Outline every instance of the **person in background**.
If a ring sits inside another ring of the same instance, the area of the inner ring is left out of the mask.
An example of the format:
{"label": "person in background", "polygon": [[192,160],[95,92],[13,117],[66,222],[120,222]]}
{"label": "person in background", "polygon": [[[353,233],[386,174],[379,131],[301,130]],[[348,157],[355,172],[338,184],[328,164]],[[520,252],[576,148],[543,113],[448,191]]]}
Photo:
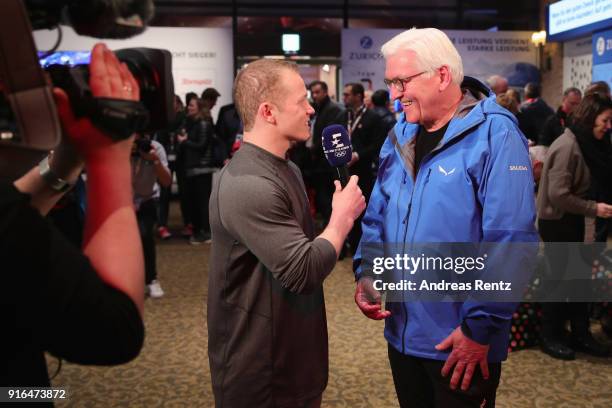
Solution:
{"label": "person in background", "polygon": [[579,104],[582,98],[582,94],[580,90],[574,87],[570,87],[564,91],[561,105],[554,114],[545,121],[538,139],[538,145],[550,146],[554,140],[562,134],[567,124],[568,117]]}
{"label": "person in background", "polygon": [[220,108],[217,120],[216,127],[217,136],[225,143],[226,148],[226,152],[228,152],[228,158],[231,158],[234,145],[236,142],[241,140],[243,132],[243,127],[237,110],[234,103],[225,105]]}
{"label": "person in background", "polygon": [[508,84],[508,80],[504,77],[499,75],[493,75],[488,78],[486,82],[493,92],[497,95],[503,94],[507,92],[509,88]]}
{"label": "person in background", "polygon": [[332,211],[331,203],[334,190],[333,184],[334,176],[332,167],[329,164],[323,152],[322,139],[322,133],[324,128],[333,124],[341,124],[344,111],[340,105],[331,100],[328,94],[328,85],[322,81],[312,81],[309,87],[315,113],[311,127],[312,135],[312,143],[311,152],[312,162],[311,179],[312,185],[315,190],[315,203],[316,209],[323,220],[323,225],[327,225]]}
{"label": "person in background", "polygon": [[191,101],[193,99],[197,99],[198,97],[197,93],[193,92],[188,92],[185,97],[185,107],[187,107]]}
{"label": "person in background", "polygon": [[[185,109],[183,103],[178,95],[174,95],[174,118],[167,128],[155,133],[155,140],[161,144],[165,151],[168,161],[168,166],[171,176],[172,181],[173,175],[177,170],[177,148],[176,135],[181,130],[185,117]],[[161,186],[160,193],[159,203],[158,234],[161,239],[169,239],[172,235],[168,228],[168,219],[169,209],[172,193],[172,182],[168,187]],[[183,225],[187,225],[191,222],[187,218],[187,211],[185,208],[184,200],[180,200],[181,213],[183,220]],[[185,187],[179,183],[179,197],[181,193],[180,189]],[[177,185],[179,177],[177,174]]]}
{"label": "person in background", "polygon": [[524,89],[525,97],[525,101],[521,104],[519,109],[523,118],[519,122],[519,126],[524,135],[529,139],[531,144],[536,144],[544,123],[547,118],[555,113],[554,112],[541,97],[541,84],[533,83],[527,83]]}
{"label": "person in background", "polygon": [[371,99],[373,92],[372,90],[368,89],[364,91],[364,103],[367,109],[372,109],[374,106]]}
{"label": "person in background", "polygon": [[[373,187],[375,179],[372,171],[378,164],[378,154],[386,136],[385,128],[380,117],[371,110],[367,108],[364,102],[364,89],[361,83],[350,83],[345,85],[343,92],[344,103],[347,109],[342,122],[346,127],[350,137],[352,148],[352,158],[348,164],[351,174],[359,176],[359,185],[365,197],[367,202]],[[351,251],[355,252],[361,236],[361,217],[355,224],[349,236],[349,243]]]}
{"label": "person in background", "polygon": [[505,93],[509,96],[515,100],[518,107],[519,106],[520,108],[521,102],[521,97],[520,93],[517,89],[511,88]]}
{"label": "person in background", "polygon": [[[221,94],[214,88],[207,88],[202,92],[201,97],[201,99],[204,104],[204,107],[209,110],[207,111],[212,111],[213,107],[216,105],[218,98]],[[213,120],[213,124],[214,126],[214,122]]]}
{"label": "person in background", "polygon": [[[544,162],[537,198],[538,220],[539,233],[543,241],[549,243],[568,242],[577,243],[584,242],[585,234],[585,216],[596,216],[608,220],[612,215],[612,205],[605,202],[586,199],[592,180],[610,183],[610,172],[609,141],[603,140],[612,127],[612,102],[606,98],[601,98],[597,95],[589,95],[584,98],[570,117],[570,125],[565,129],[564,133],[551,144]],[[594,339],[589,330],[588,304],[583,302],[563,303],[546,302],[542,304],[542,325],[540,346],[545,353],[557,359],[570,360],[575,359],[575,350],[598,356],[608,356],[609,348]],[[553,245],[549,245],[546,252],[550,267],[555,279],[560,279],[569,263],[564,251],[552,251]],[[570,320],[571,330],[571,339],[569,343],[565,340],[564,328],[566,320]]]}
{"label": "person in background", "polygon": [[607,98],[611,98],[611,92],[610,87],[607,82],[603,81],[596,81],[589,85],[585,90],[584,95],[585,97],[596,93]]}
{"label": "person in background", "polygon": [[374,92],[371,98],[373,106],[372,111],[380,117],[383,125],[385,135],[389,132],[396,122],[394,114],[390,111],[389,106],[389,91],[381,89]]}
{"label": "person in background", "polygon": [[[132,137],[116,142],[84,116],[76,119],[65,91],[57,88],[53,91],[63,132],[61,143],[38,165],[12,183],[0,182],[0,258],[2,262],[2,283],[0,287],[0,321],[2,325],[2,346],[0,350],[0,387],[50,387],[44,352],[77,364],[112,365],[128,362],[139,354],[144,340],[144,327],[142,319],[144,295],[143,258],[136,219],[132,204],[130,164]],[[139,101],[139,86],[126,66],[103,44],[95,44],[91,54],[89,85],[94,98],[109,98],[130,101]],[[83,169],[83,162],[87,172],[87,204],[82,251],[74,246],[43,217],[77,178]],[[3,143],[0,147],[0,158],[19,168],[32,152]],[[6,174],[0,174],[0,179],[5,180]]]}
{"label": "person in background", "polygon": [[146,135],[137,134],[132,147],[131,163],[132,173],[133,201],[136,213],[143,250],[145,266],[145,281],[147,292],[151,298],[161,298],[164,293],[157,278],[156,255],[154,232],[154,227],[157,221],[158,207],[158,201],[160,194],[160,187],[169,188],[172,180],[165,151],[162,145],[158,142],[150,139]]}
{"label": "person in background", "polygon": [[214,164],[212,151],[214,132],[210,111],[202,100],[197,98],[191,100],[187,108],[187,115],[185,125],[185,133],[177,134],[177,139],[184,169],[187,205],[189,206],[193,227],[193,234],[190,239],[190,244],[195,245],[210,242],[210,232],[208,204],[212,186],[212,175],[217,169]]}

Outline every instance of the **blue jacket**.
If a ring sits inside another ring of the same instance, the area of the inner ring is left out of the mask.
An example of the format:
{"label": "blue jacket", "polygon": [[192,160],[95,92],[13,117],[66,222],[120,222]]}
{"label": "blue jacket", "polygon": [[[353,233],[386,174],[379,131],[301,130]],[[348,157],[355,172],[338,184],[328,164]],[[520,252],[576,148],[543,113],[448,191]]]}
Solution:
{"label": "blue jacket", "polygon": [[[422,160],[415,179],[413,167],[415,140],[419,125],[406,122],[404,113],[389,134],[380,152],[380,165],[376,182],[362,222],[362,237],[354,259],[354,269],[358,280],[362,273],[362,254],[365,243],[536,242],[538,237],[535,227],[535,207],[534,184],[526,139],[518,128],[516,118],[496,103],[494,94],[477,80],[466,77],[462,85],[464,96],[439,145]],[[430,359],[446,360],[450,351],[438,352],[434,347],[460,325],[471,338],[482,344],[490,344],[488,362],[500,362],[507,357],[508,336],[511,318],[517,303],[484,303],[473,300],[463,302],[410,302],[388,303],[385,308],[393,313],[386,319],[385,336],[388,342],[402,353]]]}

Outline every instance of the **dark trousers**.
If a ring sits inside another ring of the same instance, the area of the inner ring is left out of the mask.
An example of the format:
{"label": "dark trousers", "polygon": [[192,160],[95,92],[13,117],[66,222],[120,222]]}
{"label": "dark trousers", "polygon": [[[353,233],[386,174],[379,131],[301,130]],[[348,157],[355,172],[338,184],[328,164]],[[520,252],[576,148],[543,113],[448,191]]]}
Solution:
{"label": "dark trousers", "polygon": [[[560,340],[564,333],[565,321],[569,319],[573,335],[579,337],[585,336],[589,330],[588,309],[588,304],[583,302],[564,303],[558,302],[544,302],[542,306],[542,336],[548,339]],[[560,220],[538,220],[538,227],[541,238],[546,242],[583,242],[585,227],[584,216],[573,214],[565,214]],[[551,271],[556,277],[564,274],[568,263],[567,258],[567,253],[558,249],[554,251],[545,248],[545,253]]]}
{"label": "dark trousers", "polygon": [[208,208],[212,187],[212,173],[208,173],[195,176],[190,176],[186,178],[187,196],[194,232],[195,233],[210,233],[209,212],[209,206]]}
{"label": "dark trousers", "polygon": [[157,220],[157,203],[152,199],[142,203],[136,213],[143,250],[145,270],[145,283],[149,284],[157,278],[156,263],[156,253],[154,233],[154,227]]}
{"label": "dark trousers", "polygon": [[441,370],[445,362],[421,358],[402,354],[388,344],[388,353],[395,387],[399,403],[401,408],[478,408],[482,407],[491,408],[495,406],[496,391],[499,383],[501,372],[501,363],[489,363],[489,380],[484,380],[479,368],[477,367],[468,390],[452,390],[449,385],[452,372],[446,377],[441,377]]}
{"label": "dark trousers", "polygon": [[[169,210],[169,206],[171,199],[172,182],[171,185],[167,187],[160,186],[159,210],[158,225],[167,227]],[[171,180],[173,180],[173,176],[175,171],[174,164],[169,164],[169,168],[171,176]]]}
{"label": "dark trousers", "polygon": [[185,171],[182,167],[182,164],[178,163],[176,165],[176,174],[179,197],[180,207],[182,219],[183,223],[185,226],[192,223],[191,208],[188,197],[188,191],[186,180]]}

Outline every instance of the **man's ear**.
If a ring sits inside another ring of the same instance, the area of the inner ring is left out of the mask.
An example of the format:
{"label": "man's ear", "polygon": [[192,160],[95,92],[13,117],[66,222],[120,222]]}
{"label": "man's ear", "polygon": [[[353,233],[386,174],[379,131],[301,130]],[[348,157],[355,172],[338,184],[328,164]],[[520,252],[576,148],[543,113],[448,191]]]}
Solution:
{"label": "man's ear", "polygon": [[452,75],[448,66],[444,65],[442,65],[438,70],[440,77],[440,91],[445,91],[448,87],[452,82]]}
{"label": "man's ear", "polygon": [[265,121],[270,124],[275,125],[276,123],[275,106],[268,102],[264,102],[259,105],[259,106],[257,114],[259,116]]}

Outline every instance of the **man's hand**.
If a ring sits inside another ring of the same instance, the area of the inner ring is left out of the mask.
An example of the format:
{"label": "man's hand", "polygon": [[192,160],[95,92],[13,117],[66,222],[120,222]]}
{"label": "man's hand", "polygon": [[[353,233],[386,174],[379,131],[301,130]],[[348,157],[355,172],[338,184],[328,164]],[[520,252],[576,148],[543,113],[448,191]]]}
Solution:
{"label": "man's hand", "polygon": [[597,203],[597,214],[596,212],[597,217],[604,218],[608,218],[612,217],[612,205],[611,205],[601,202],[602,203]]}
{"label": "man's hand", "polygon": [[372,279],[368,277],[360,278],[357,284],[355,294],[355,302],[364,315],[373,320],[383,320],[391,315],[391,311],[381,311],[381,295],[373,286]]}
{"label": "man's hand", "polygon": [[[99,43],[93,48],[90,67],[90,87],[94,97],[121,99],[139,101],[139,86],[125,64],[119,62],[115,55],[103,44]],[[88,118],[75,118],[67,95],[62,89],[55,88],[54,93],[63,129],[79,152],[86,160],[100,149],[110,148],[119,150],[129,156],[132,141],[130,137],[127,141],[115,142],[102,131],[95,127]]]}
{"label": "man's hand", "polygon": [[470,339],[463,334],[460,327],[457,327],[450,335],[439,344],[435,346],[436,350],[441,351],[452,347],[452,351],[442,369],[441,373],[444,378],[448,375],[453,366],[455,366],[451,379],[450,384],[451,389],[456,389],[462,376],[461,389],[465,392],[469,387],[477,365],[480,366],[482,375],[485,380],[489,378],[487,358],[489,346],[480,344]]}
{"label": "man's hand", "polygon": [[332,213],[330,219],[330,224],[339,223],[348,228],[346,232],[348,234],[354,222],[364,210],[366,206],[364,197],[361,190],[358,185],[358,177],[353,175],[349,180],[349,181],[343,190],[340,183],[337,179],[334,181],[335,189],[332,200]]}
{"label": "man's hand", "polygon": [[334,247],[336,254],[340,254],[342,247],[347,236],[351,230],[355,221],[366,207],[365,198],[357,184],[358,177],[352,175],[347,185],[342,189],[339,181],[335,180],[335,190],[332,201],[332,213],[327,228],[318,237],[328,240]]}

